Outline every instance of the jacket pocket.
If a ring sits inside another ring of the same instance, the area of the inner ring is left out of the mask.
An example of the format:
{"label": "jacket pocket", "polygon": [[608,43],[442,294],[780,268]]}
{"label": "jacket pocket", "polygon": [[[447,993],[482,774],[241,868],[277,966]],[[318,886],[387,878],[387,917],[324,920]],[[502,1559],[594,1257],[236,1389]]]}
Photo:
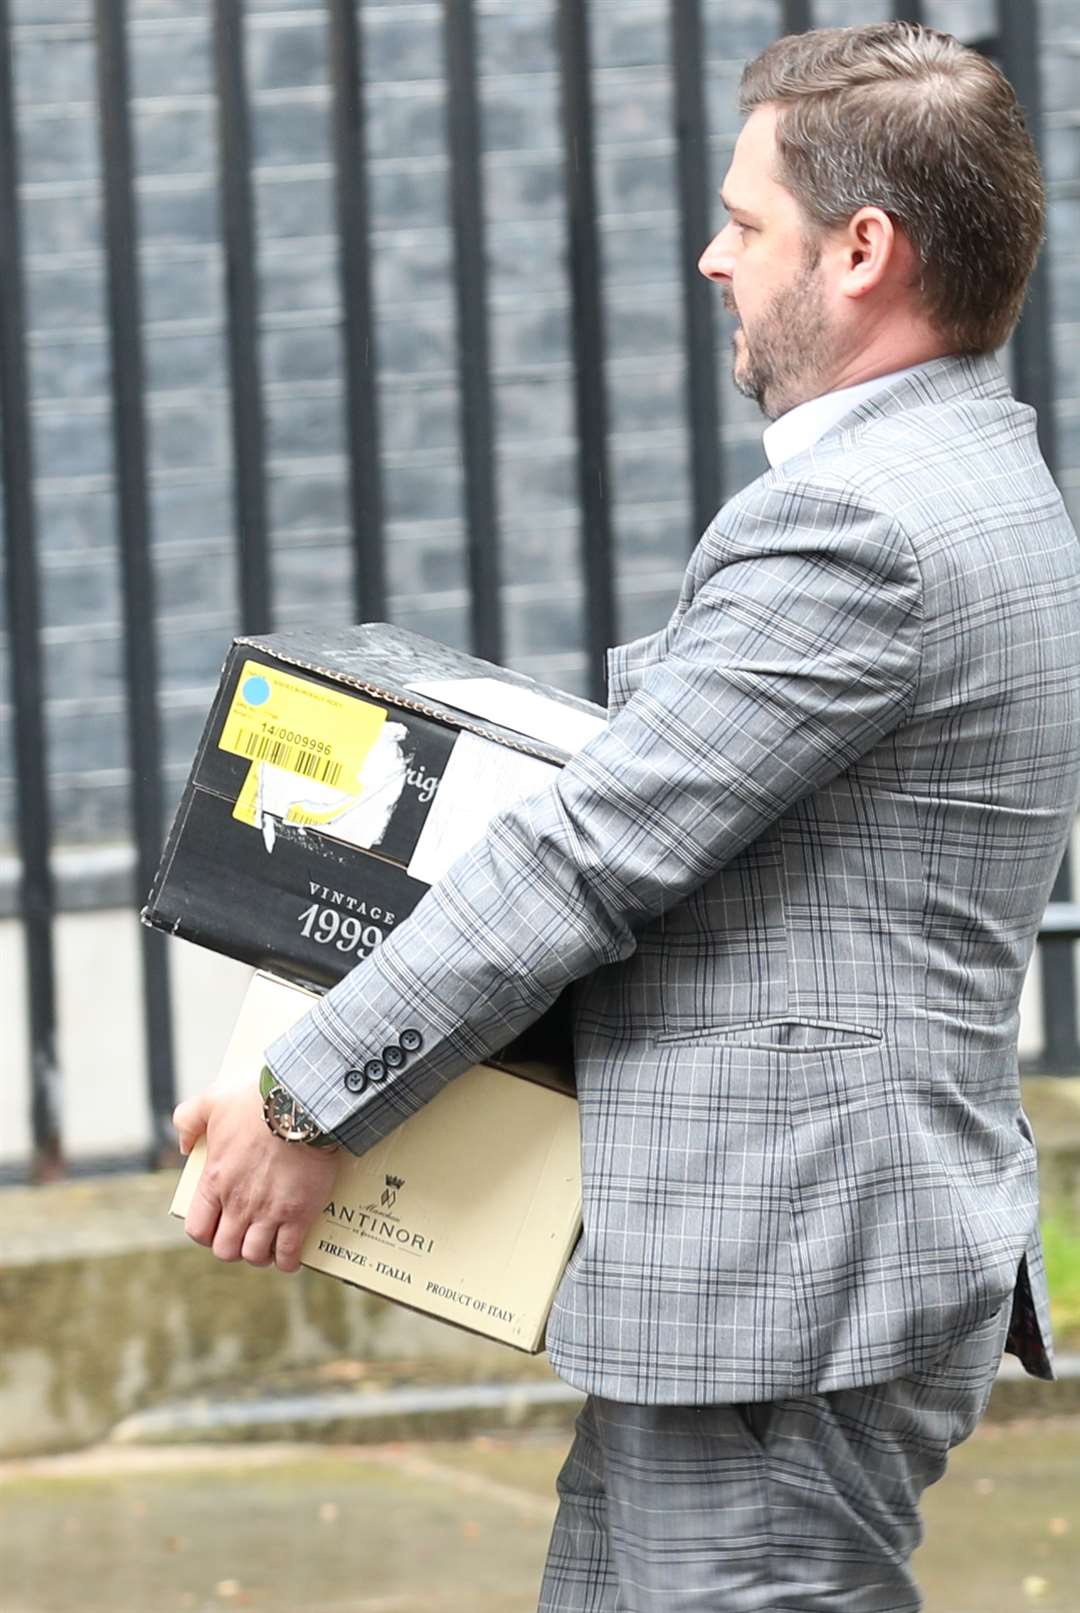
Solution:
{"label": "jacket pocket", "polygon": [[713,1024],[660,1033],[655,1039],[658,1046],[738,1046],[791,1054],[835,1051],[873,1047],[881,1043],[884,1035],[880,1029],[852,1023],[805,1016],[768,1016],[724,1024]]}

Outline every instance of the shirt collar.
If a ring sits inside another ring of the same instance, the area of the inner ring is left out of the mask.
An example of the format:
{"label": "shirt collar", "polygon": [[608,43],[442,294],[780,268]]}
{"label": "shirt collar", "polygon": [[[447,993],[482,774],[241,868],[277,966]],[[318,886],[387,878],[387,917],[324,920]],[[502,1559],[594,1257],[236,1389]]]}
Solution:
{"label": "shirt collar", "polygon": [[802,403],[770,423],[763,433],[763,445],[771,467],[776,468],[789,459],[813,446],[837,423],[867,398],[923,366],[916,365],[875,377],[863,383],[830,392]]}

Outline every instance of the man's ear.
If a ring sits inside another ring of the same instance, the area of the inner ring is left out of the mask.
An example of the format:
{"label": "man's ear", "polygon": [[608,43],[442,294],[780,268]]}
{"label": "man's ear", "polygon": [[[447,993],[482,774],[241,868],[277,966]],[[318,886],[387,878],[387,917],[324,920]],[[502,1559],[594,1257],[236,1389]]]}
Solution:
{"label": "man's ear", "polygon": [[874,290],[900,270],[908,279],[908,267],[903,260],[912,254],[910,245],[885,211],[876,207],[864,207],[854,214],[846,226],[840,243],[841,271],[838,287],[840,294],[856,300]]}

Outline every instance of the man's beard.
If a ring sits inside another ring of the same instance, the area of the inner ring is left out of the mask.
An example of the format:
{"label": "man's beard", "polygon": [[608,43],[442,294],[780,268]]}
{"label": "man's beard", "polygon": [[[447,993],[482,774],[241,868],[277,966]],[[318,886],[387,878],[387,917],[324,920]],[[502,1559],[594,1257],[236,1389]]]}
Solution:
{"label": "man's beard", "polygon": [[[756,402],[771,421],[811,397],[818,395],[818,379],[825,371],[829,350],[829,324],[817,272],[820,257],[808,255],[795,281],[778,291],[756,318],[752,343],[742,323],[733,338],[733,381],[738,391]],[[729,311],[736,311],[729,302]]]}

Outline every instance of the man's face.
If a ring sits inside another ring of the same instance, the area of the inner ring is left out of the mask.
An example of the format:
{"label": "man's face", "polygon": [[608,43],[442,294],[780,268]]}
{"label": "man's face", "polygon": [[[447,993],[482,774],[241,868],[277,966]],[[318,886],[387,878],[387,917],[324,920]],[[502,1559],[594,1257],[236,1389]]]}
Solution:
{"label": "man's face", "polygon": [[766,105],[753,111],[739,136],[721,195],[730,219],[698,260],[701,272],[722,286],[724,306],[739,322],[733,337],[733,380],[739,391],[755,400],[770,420],[827,389],[826,377],[832,355],[832,330],[819,253],[808,236],[806,223],[792,194],[774,179],[776,110]]}

